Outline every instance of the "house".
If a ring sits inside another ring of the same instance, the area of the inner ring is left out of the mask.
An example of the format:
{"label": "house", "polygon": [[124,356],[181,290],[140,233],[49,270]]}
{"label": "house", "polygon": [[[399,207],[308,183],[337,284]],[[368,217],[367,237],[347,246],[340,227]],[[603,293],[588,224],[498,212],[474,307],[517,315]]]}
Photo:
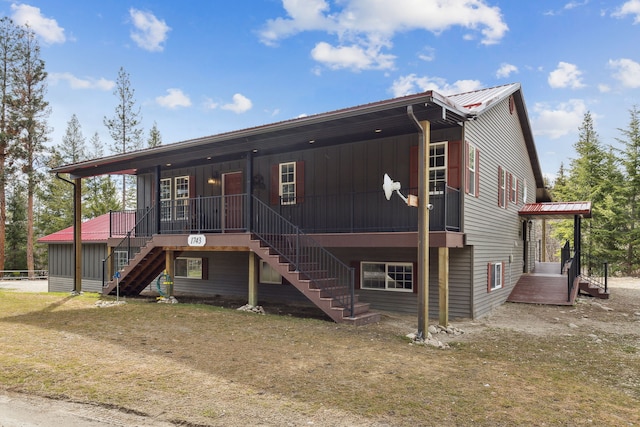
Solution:
{"label": "house", "polygon": [[[376,319],[375,311],[443,313],[455,317],[478,318],[504,302],[520,277],[534,269],[536,241],[529,216],[520,216],[520,211],[529,204],[549,202],[520,84],[511,84],[449,96],[432,91],[339,110],[58,167],[52,172],[69,173],[75,181],[102,174],[134,174],[137,178],[137,207],[133,225],[130,212],[110,214],[110,235],[128,237],[107,239],[107,278],[120,271],[120,293],[137,294],[166,269],[174,279],[176,293],[245,296],[251,304],[262,300],[311,301],[335,320],[362,323]],[[385,173],[402,186],[400,193],[419,195],[419,206],[432,206],[429,210],[407,206],[399,196],[386,200],[382,187]],[[114,292],[114,282],[105,283],[104,293]]]}

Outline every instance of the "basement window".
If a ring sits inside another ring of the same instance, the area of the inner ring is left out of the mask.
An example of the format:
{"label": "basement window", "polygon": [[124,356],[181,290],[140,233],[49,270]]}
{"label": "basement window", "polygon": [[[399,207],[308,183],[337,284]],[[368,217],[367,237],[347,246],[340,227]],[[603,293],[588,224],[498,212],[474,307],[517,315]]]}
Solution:
{"label": "basement window", "polygon": [[175,259],[174,268],[174,273],[175,277],[187,278],[192,279],[203,279],[203,262],[202,258],[197,258],[179,257]]}
{"label": "basement window", "polygon": [[492,262],[488,264],[488,291],[490,292],[494,290],[502,288],[504,285],[504,262]]}
{"label": "basement window", "polygon": [[282,276],[266,262],[264,260],[260,260],[260,283],[271,284],[282,284]]}
{"label": "basement window", "polygon": [[413,263],[390,263],[368,262],[361,262],[361,289],[384,290],[400,291],[413,292]]}

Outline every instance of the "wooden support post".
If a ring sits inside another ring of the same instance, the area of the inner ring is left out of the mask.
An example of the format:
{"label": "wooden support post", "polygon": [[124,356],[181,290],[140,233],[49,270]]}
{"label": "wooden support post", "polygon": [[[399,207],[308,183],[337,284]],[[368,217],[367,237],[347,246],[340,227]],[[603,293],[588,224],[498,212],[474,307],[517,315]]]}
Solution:
{"label": "wooden support post", "polygon": [[249,259],[248,290],[248,304],[253,307],[257,306],[258,302],[258,269],[256,268],[257,262],[257,256],[253,251],[249,251]]}
{"label": "wooden support post", "polygon": [[165,250],[165,272],[170,278],[172,284],[169,285],[167,291],[168,296],[173,296],[174,285],[175,281],[174,272],[174,251],[170,250]]}
{"label": "wooden support post", "polygon": [[426,338],[428,330],[429,316],[429,208],[429,156],[430,134],[430,121],[423,121],[419,123],[422,128],[422,137],[419,142],[418,159],[419,170],[418,189],[419,202],[418,211],[418,311],[418,334],[420,338]]}
{"label": "wooden support post", "polygon": [[82,185],[81,178],[75,178],[74,181],[74,293],[82,293],[82,214],[82,210],[81,206],[82,200],[82,193],[81,188]]}
{"label": "wooden support post", "polygon": [[439,274],[438,278],[439,288],[439,324],[447,328],[448,324],[449,292],[449,247],[440,247],[438,251],[439,253],[438,262]]}
{"label": "wooden support post", "polygon": [[541,246],[541,262],[546,262],[546,219],[542,219],[542,227]]}

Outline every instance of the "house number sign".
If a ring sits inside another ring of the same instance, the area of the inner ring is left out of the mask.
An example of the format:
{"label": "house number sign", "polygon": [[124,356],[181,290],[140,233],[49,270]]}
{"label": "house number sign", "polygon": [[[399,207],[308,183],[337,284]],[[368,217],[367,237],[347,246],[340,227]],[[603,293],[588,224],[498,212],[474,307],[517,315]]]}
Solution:
{"label": "house number sign", "polygon": [[204,235],[189,235],[188,238],[188,245],[191,246],[196,247],[200,247],[205,246],[206,242],[206,236]]}

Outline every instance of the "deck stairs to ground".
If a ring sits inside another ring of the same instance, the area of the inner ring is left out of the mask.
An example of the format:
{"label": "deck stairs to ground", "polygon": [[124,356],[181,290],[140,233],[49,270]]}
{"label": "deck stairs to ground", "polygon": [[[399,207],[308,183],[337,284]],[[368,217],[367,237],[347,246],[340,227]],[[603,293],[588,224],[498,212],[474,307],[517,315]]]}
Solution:
{"label": "deck stairs to ground", "polygon": [[164,271],[165,267],[165,253],[162,248],[155,245],[151,238],[130,261],[120,273],[120,277],[117,281],[113,280],[109,281],[103,289],[103,294],[105,295],[118,293],[123,296],[133,296],[138,295]]}
{"label": "deck stairs to ground", "polygon": [[592,281],[587,278],[580,278],[579,287],[580,292],[591,296],[596,298],[603,299],[609,299],[609,292],[605,291],[604,287],[599,285],[599,284]]}
{"label": "deck stairs to ground", "polygon": [[[250,245],[252,250],[280,274],[285,279],[295,287],[334,321],[338,323],[348,323],[356,325],[363,325],[380,321],[380,313],[371,312],[369,303],[358,302],[358,294],[351,295],[349,284],[340,282],[336,277],[331,277],[331,274],[318,263],[307,259],[299,259],[296,267],[288,261],[289,255],[286,249],[272,247],[256,236],[252,236]],[[353,313],[351,313],[351,298],[354,298],[353,305]]]}

